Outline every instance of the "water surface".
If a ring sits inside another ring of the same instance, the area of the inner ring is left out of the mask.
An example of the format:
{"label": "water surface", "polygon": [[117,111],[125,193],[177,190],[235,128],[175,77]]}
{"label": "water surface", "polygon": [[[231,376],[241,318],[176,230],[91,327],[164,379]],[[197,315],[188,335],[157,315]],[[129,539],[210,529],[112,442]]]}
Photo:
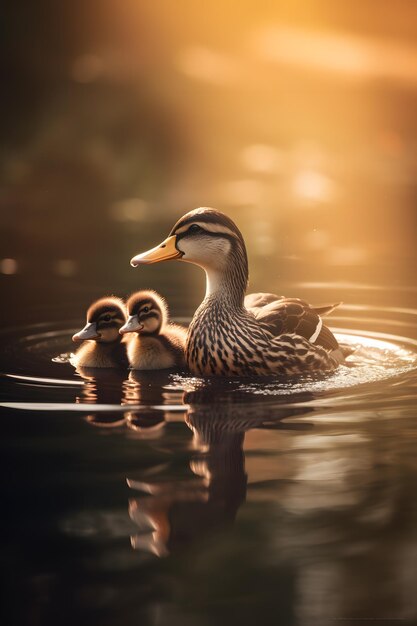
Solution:
{"label": "water surface", "polygon": [[[354,347],[354,353],[336,373],[293,380],[263,379],[219,380],[193,378],[185,373],[155,372],[75,371],[64,356],[72,349],[70,336],[82,319],[9,328],[4,332],[3,381],[1,399],[4,521],[3,540],[3,568],[9,572],[7,615],[28,624],[222,624],[322,624],[340,621],[350,624],[372,619],[378,623],[412,623],[417,615],[415,584],[417,556],[417,483],[415,398],[417,354],[417,310],[411,307],[366,303],[362,290],[349,288],[356,299],[333,314],[331,322],[341,341]],[[304,286],[312,301],[325,301],[326,287]]]}

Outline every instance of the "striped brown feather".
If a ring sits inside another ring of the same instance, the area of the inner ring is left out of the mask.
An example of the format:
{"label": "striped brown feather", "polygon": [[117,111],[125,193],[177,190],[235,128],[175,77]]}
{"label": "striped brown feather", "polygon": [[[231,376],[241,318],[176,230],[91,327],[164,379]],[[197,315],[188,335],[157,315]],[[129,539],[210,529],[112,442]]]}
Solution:
{"label": "striped brown feather", "polygon": [[[330,312],[336,305],[328,305],[316,308],[309,305],[306,301],[296,298],[281,298],[273,300],[274,294],[252,294],[245,299],[245,303],[257,305],[249,309],[263,326],[276,337],[284,333],[294,333],[311,341],[321,323],[319,312]],[[323,325],[320,332],[313,343],[329,350],[338,349],[338,342],[328,328]]]}

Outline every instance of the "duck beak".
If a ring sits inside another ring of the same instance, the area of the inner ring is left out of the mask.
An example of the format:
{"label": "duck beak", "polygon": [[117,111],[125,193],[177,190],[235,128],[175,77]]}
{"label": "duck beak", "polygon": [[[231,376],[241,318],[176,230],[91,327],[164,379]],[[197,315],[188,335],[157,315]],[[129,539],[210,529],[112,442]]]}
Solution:
{"label": "duck beak", "polygon": [[141,330],[144,328],[143,324],[139,323],[139,321],[137,315],[133,315],[128,317],[128,319],[126,323],[119,329],[119,334],[124,334],[132,332],[136,332]]}
{"label": "duck beak", "polygon": [[81,342],[85,340],[97,339],[101,336],[97,331],[97,327],[96,323],[87,323],[83,329],[77,333],[73,335],[72,340],[75,342]]}
{"label": "duck beak", "polygon": [[134,268],[141,264],[150,264],[162,261],[175,259],[179,259],[183,254],[176,246],[176,236],[173,235],[164,240],[161,244],[143,253],[137,255],[131,259],[130,263]]}

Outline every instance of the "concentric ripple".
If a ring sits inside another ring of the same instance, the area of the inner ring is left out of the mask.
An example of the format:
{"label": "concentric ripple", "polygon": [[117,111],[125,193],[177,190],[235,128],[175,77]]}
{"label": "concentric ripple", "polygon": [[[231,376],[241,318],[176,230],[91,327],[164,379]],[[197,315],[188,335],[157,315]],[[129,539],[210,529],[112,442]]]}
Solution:
{"label": "concentric ripple", "polygon": [[[1,405],[20,409],[89,411],[111,411],[140,410],[147,406],[155,410],[176,411],[184,404],[182,393],[200,389],[206,384],[205,380],[178,373],[159,372],[138,374],[132,373],[116,373],[112,371],[77,372],[69,362],[72,334],[76,326],[68,328],[45,324],[40,327],[27,327],[7,333],[8,344],[0,365],[6,383]],[[413,338],[417,328],[417,311],[413,309],[390,307],[368,307],[360,305],[342,306],[338,316],[332,316],[333,329],[340,343],[352,349],[352,354],[336,372],[314,376],[305,376],[290,380],[267,378],[216,381],[216,396],[235,396],[237,392],[255,401],[263,396],[280,398],[287,403],[298,403],[301,394],[307,402],[322,403],[341,394],[346,402],[364,395],[376,397],[387,393],[387,385],[395,391],[402,384],[414,380],[417,372],[417,340]],[[153,392],[147,395],[131,393],[141,381],[145,375],[147,387]],[[391,332],[380,332],[381,327]]]}

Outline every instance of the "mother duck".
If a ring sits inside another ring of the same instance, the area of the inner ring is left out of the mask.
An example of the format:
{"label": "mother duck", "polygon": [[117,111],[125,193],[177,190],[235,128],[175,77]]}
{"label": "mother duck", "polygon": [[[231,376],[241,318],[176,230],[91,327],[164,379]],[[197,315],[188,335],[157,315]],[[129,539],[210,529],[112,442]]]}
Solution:
{"label": "mother duck", "polygon": [[250,376],[255,375],[291,375],[307,372],[333,370],[345,359],[335,337],[322,321],[320,315],[330,312],[336,305],[314,308],[300,299],[280,297],[274,294],[252,294],[245,297],[248,279],[248,262],[245,244],[241,233],[233,221],[226,215],[212,208],[200,208],[189,212],[177,221],[167,238],[160,245],[132,258],[131,265],[149,264],[175,259],[195,264],[203,268],[206,274],[206,296],[196,312],[189,327],[186,345],[186,361],[191,372],[196,375]]}

